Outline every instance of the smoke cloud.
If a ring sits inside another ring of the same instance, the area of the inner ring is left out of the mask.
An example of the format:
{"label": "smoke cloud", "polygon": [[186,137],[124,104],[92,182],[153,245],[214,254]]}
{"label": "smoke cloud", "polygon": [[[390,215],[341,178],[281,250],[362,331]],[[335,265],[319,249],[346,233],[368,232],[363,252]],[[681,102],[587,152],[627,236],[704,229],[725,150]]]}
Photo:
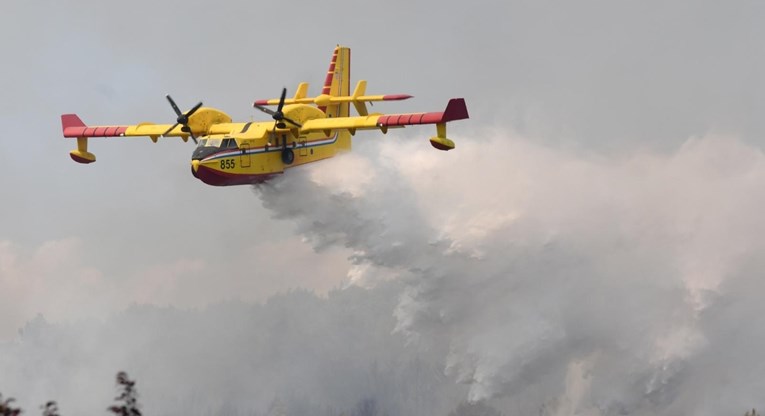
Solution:
{"label": "smoke cloud", "polygon": [[[606,156],[548,147],[523,137],[489,132],[484,139],[461,140],[454,152],[436,152],[421,142],[394,136],[378,142],[357,140],[355,151],[314,165],[296,168],[252,191],[274,218],[289,223],[318,253],[349,248],[353,265],[345,286],[323,296],[300,290],[278,295],[261,304],[230,302],[189,310],[137,305],[104,320],[51,325],[42,316],[29,323],[14,342],[0,345],[0,391],[17,397],[26,408],[56,398],[65,413],[100,414],[110,402],[113,374],[124,369],[135,379],[147,414],[387,414],[447,414],[466,399],[509,414],[578,415],[735,414],[762,404],[761,353],[765,344],[765,328],[758,324],[764,307],[760,299],[765,231],[760,208],[765,202],[765,156],[761,150],[732,137],[694,137],[669,154],[641,151]],[[13,251],[5,246],[1,264],[13,271]]]}
{"label": "smoke cloud", "polygon": [[[527,139],[496,134],[492,140],[459,142],[457,151],[445,155],[402,140],[389,141],[341,158],[330,167],[318,165],[299,170],[258,189],[263,204],[281,218],[298,222],[300,232],[319,249],[339,244],[355,251],[356,282],[395,276],[407,284],[396,308],[396,332],[424,350],[445,348],[444,372],[469,387],[469,400],[504,398],[527,414],[544,406],[547,414],[720,414],[759,402],[758,387],[763,385],[751,367],[759,364],[757,351],[765,339],[754,318],[760,310],[758,291],[765,231],[760,212],[765,200],[765,158],[760,150],[730,138],[715,137],[693,138],[669,155],[646,152],[607,156],[569,152],[537,145]],[[720,374],[735,374],[735,381]]]}

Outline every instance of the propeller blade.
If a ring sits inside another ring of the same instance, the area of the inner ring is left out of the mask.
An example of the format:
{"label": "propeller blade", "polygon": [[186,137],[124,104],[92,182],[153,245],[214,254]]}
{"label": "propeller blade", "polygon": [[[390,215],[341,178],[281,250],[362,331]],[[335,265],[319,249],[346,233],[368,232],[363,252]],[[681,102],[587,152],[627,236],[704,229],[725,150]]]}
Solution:
{"label": "propeller blade", "polygon": [[259,105],[253,102],[253,107],[259,109],[259,110],[272,116],[275,121],[273,130],[274,132],[277,128],[282,129],[287,128],[283,121],[285,120],[298,127],[302,127],[302,125],[290,119],[285,117],[282,111],[285,103],[287,91],[286,86],[282,91],[276,111],[270,109]]}
{"label": "propeller blade", "polygon": [[169,94],[165,96],[178,117],[182,115],[182,113],[174,101]]}
{"label": "propeller blade", "polygon": [[167,135],[174,129],[179,125],[179,123],[175,123],[172,127],[170,127],[167,131],[163,133],[163,136],[165,136]]}
{"label": "propeller blade", "polygon": [[284,118],[282,119],[298,127],[302,127],[302,125],[301,124],[294,121],[289,118],[285,117],[281,117]]}
{"label": "propeller blade", "polygon": [[204,104],[201,102],[200,102],[196,105],[185,114],[186,118],[190,117],[193,114]]}
{"label": "propeller blade", "polygon": [[188,133],[190,137],[191,137],[195,144],[198,144],[197,140],[191,129],[188,125],[183,125],[181,129],[182,132]]}
{"label": "propeller blade", "polygon": [[275,113],[274,111],[268,108],[261,106],[257,104],[253,104],[254,108],[258,109],[263,112],[273,116]]}
{"label": "propeller blade", "polygon": [[179,125],[181,125],[181,132],[188,133],[196,145],[198,143],[197,139],[190,127],[188,126],[189,117],[193,115],[204,103],[200,102],[185,113],[186,114],[182,113],[174,101],[169,94],[166,97],[177,116],[176,123],[169,128],[163,135],[164,136],[168,135],[169,133]]}
{"label": "propeller blade", "polygon": [[282,91],[279,103],[277,109],[276,113],[281,113],[286,97],[287,90],[285,86]]}

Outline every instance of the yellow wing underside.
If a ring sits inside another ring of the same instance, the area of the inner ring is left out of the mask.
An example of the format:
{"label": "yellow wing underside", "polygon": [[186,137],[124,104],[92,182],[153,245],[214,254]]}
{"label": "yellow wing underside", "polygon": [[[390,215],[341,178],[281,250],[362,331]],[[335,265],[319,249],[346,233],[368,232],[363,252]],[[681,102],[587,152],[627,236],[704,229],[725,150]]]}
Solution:
{"label": "yellow wing underside", "polygon": [[[225,123],[215,124],[203,129],[191,126],[192,132],[196,135],[228,135],[245,138],[257,138],[262,137],[268,129],[266,129],[274,124],[269,122],[252,123],[252,126],[245,133],[241,133],[245,126],[250,123],[239,122],[237,123]],[[134,137],[138,136],[143,137],[175,137],[188,138],[189,133],[182,131],[182,127],[178,125],[169,132],[166,131],[174,125],[168,124],[141,123],[137,125],[128,126],[122,136],[129,137]]]}

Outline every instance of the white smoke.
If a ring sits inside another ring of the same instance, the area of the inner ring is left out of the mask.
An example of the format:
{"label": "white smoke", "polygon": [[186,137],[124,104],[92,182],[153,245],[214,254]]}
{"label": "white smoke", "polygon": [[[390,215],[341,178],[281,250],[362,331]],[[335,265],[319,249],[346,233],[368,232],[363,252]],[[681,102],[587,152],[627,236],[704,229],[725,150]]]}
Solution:
{"label": "white smoke", "polygon": [[[397,330],[425,351],[445,349],[445,373],[469,386],[469,399],[503,398],[528,414],[543,406],[548,414],[714,414],[737,411],[762,401],[756,386],[765,387],[752,367],[758,367],[765,332],[757,327],[757,315],[765,309],[759,302],[761,255],[765,248],[765,223],[760,217],[765,198],[765,158],[759,149],[730,138],[693,138],[669,155],[646,151],[610,157],[542,147],[527,139],[496,134],[490,140],[460,140],[457,149],[446,154],[396,138],[329,161],[293,170],[255,191],[278,218],[296,221],[300,232],[319,250],[335,244],[351,248],[355,253],[353,281],[366,285],[395,276],[407,283],[396,310]],[[740,336],[732,347],[731,330]]]}
{"label": "white smoke", "polygon": [[[420,414],[446,414],[464,396],[464,392],[439,373],[437,359],[405,347],[401,336],[390,334],[394,324],[393,310],[400,283],[393,281],[369,290],[354,287],[332,291],[324,297],[302,290],[276,295],[263,304],[250,304],[236,301],[216,304],[201,310],[181,310],[173,307],[135,306],[102,321],[84,321],[68,324],[50,324],[40,316],[23,327],[21,336],[12,343],[0,344],[0,391],[7,397],[15,397],[26,412],[33,414],[37,405],[56,399],[63,414],[102,415],[114,396],[113,380],[117,370],[125,370],[137,383],[140,404],[146,415],[279,415],[306,416],[319,414],[334,416],[342,414],[357,416]],[[364,407],[378,412],[353,410]]]}
{"label": "white smoke", "polygon": [[[110,381],[119,369],[137,379],[145,414],[256,414],[445,415],[464,399],[489,400],[472,409],[499,409],[505,414],[578,415],[737,414],[762,404],[765,328],[759,325],[764,307],[761,298],[765,227],[760,212],[765,199],[765,156],[759,149],[732,139],[710,137],[693,139],[669,155],[647,151],[608,157],[546,147],[520,137],[495,134],[484,140],[461,139],[455,152],[436,152],[423,143],[393,137],[377,144],[358,141],[355,152],[294,170],[254,190],[274,216],[294,223],[299,233],[320,253],[338,246],[351,249],[353,265],[347,287],[321,296],[300,290],[276,296],[263,304],[225,303],[194,311],[144,306],[96,321],[49,324],[41,317],[29,323],[16,341],[0,345],[0,393],[17,398],[28,412],[48,399],[58,400],[63,414],[102,414],[114,393]],[[38,262],[23,261],[25,254],[0,243],[0,266],[8,284],[26,278],[49,285],[58,270],[81,270],[84,278],[92,276],[77,258],[76,240],[41,250]],[[184,263],[148,274],[159,281],[152,291],[163,291],[164,281],[199,267]],[[67,302],[88,300],[68,296],[63,283],[55,287]],[[285,267],[264,258],[263,268]],[[307,280],[318,270],[305,269]],[[259,268],[249,277],[257,282]]]}

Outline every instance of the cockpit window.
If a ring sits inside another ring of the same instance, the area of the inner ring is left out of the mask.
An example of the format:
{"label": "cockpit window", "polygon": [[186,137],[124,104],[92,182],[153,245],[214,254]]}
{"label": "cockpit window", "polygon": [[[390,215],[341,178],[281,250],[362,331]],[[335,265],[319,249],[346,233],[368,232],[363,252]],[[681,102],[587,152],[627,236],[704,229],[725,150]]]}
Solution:
{"label": "cockpit window", "polygon": [[197,147],[201,148],[206,147],[215,147],[224,149],[229,148],[238,148],[237,144],[235,139],[231,138],[207,138],[203,139],[199,139]]}
{"label": "cockpit window", "polygon": [[206,147],[220,147],[222,142],[222,139],[218,138],[212,138],[207,140]]}
{"label": "cockpit window", "polygon": [[222,140],[221,148],[237,148],[236,140],[231,138],[227,138]]}

